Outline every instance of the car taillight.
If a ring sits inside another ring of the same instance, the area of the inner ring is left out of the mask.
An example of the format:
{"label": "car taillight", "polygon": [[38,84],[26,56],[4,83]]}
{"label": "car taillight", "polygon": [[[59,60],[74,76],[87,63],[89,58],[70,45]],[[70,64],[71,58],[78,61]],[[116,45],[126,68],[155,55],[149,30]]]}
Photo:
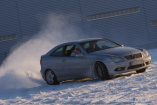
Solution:
{"label": "car taillight", "polygon": [[42,63],[42,59],[40,59],[40,66]]}

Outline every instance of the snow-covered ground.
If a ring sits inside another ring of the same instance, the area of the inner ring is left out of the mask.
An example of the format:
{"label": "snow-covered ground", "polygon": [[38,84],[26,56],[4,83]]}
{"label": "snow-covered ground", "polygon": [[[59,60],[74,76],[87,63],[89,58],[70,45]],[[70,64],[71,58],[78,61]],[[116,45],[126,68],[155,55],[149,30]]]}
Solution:
{"label": "snow-covered ground", "polygon": [[45,83],[44,83],[40,86],[35,87],[31,88],[11,89],[8,89],[0,90],[0,104],[138,104],[152,104],[157,104],[157,54],[156,56],[157,49],[151,49],[153,50],[148,50],[150,54],[152,57],[152,65],[145,73],[137,74],[133,74],[130,76],[126,76],[110,79],[112,80],[102,81],[91,81],[93,80],[87,81],[76,81],[65,83],[61,83],[60,85],[50,86]]}

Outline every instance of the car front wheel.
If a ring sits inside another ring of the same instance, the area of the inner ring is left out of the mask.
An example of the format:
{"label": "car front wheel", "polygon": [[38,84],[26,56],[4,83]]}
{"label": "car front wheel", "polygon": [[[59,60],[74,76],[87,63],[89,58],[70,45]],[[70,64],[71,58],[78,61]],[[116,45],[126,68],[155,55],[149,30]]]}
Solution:
{"label": "car front wheel", "polygon": [[47,84],[52,85],[56,85],[60,83],[58,82],[55,74],[52,70],[47,70],[45,74]]}
{"label": "car front wheel", "polygon": [[106,67],[103,63],[99,62],[96,62],[95,67],[95,69],[97,77],[101,80],[106,80],[110,79],[110,77],[108,73],[108,71]]}

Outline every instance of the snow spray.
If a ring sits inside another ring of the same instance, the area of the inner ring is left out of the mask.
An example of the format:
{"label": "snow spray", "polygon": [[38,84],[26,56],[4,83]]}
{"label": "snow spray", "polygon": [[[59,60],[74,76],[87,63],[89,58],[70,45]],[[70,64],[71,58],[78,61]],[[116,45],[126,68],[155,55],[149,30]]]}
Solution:
{"label": "snow spray", "polygon": [[1,66],[0,69],[0,90],[6,89],[10,89],[12,88],[16,89],[23,88],[30,88],[43,85],[47,83],[42,79],[40,72],[40,57],[48,51],[58,44],[65,42],[67,42],[72,40],[76,40],[80,37],[77,34],[78,27],[76,27],[73,25],[69,24],[69,20],[68,20],[67,16],[60,15],[56,14],[53,14],[49,15],[45,22],[42,26],[40,32],[35,35],[29,40],[24,43],[19,45],[18,47],[14,47],[14,49],[4,61]]}

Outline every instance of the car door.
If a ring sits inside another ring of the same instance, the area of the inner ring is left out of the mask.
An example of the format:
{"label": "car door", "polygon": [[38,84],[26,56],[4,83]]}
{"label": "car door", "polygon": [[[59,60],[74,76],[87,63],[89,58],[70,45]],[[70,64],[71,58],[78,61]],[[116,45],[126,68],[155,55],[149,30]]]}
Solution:
{"label": "car door", "polygon": [[[81,56],[75,57],[77,56],[73,56],[67,55],[69,56],[64,56],[63,59],[63,70],[66,71],[69,78],[69,79],[72,78],[79,78],[84,77],[85,73],[87,73],[88,69],[89,71],[89,67],[90,65],[88,61],[87,61],[85,56]],[[68,45],[66,46],[65,47],[65,52],[68,51],[72,51],[70,52],[71,54],[73,49],[74,51],[74,47],[77,45]]]}
{"label": "car door", "polygon": [[54,71],[57,76],[57,77],[61,77],[64,76],[65,72],[63,70],[63,62],[64,50],[64,46],[60,46],[62,47],[59,47],[51,53],[49,57],[49,62],[48,60],[51,69]]}

